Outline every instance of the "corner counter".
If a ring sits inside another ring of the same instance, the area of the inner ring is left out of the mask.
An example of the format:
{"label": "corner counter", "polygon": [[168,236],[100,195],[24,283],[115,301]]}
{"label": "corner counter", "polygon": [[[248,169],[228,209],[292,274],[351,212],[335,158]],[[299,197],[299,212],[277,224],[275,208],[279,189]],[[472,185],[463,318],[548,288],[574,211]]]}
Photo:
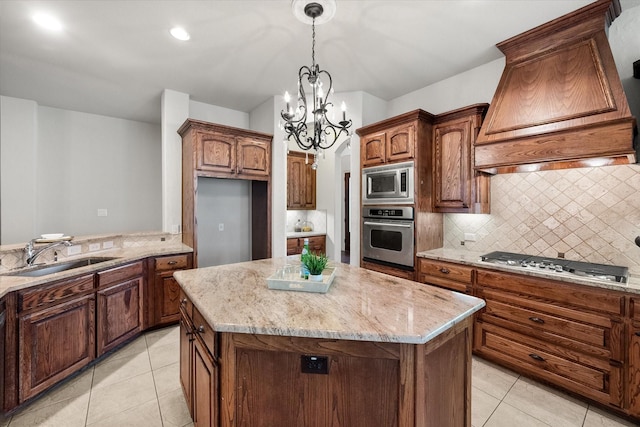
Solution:
{"label": "corner counter", "polygon": [[[484,301],[474,297],[433,287],[344,264],[338,264],[336,277],[327,294],[269,290],[265,279],[283,265],[296,263],[296,256],[175,272],[174,276],[183,290],[182,324],[195,339],[181,341],[181,380],[196,423],[200,414],[213,425],[228,426],[265,425],[263,417],[269,413],[270,425],[328,425],[338,417],[341,425],[396,426],[470,426],[470,393],[472,314],[484,307]],[[210,366],[212,399],[202,399],[202,370],[196,375],[197,367]],[[203,359],[204,347],[209,364],[192,362]],[[204,401],[210,402],[206,410],[201,407]]]}

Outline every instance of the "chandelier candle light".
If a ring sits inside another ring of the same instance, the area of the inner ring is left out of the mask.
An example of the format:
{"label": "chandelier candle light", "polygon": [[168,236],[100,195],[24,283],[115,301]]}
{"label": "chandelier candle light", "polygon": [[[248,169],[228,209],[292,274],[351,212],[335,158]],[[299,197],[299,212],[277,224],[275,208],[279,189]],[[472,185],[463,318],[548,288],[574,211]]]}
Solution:
{"label": "chandelier candle light", "polygon": [[[341,135],[349,135],[349,129],[352,125],[352,121],[346,119],[346,105],[343,101],[341,105],[342,119],[338,124],[333,123],[327,115],[328,107],[334,105],[328,100],[333,91],[331,75],[325,70],[320,70],[319,66],[315,61],[315,30],[316,18],[323,16],[324,8],[322,3],[331,7],[331,12],[335,12],[335,1],[325,1],[318,2],[308,2],[304,7],[304,15],[312,20],[312,67],[302,66],[298,71],[297,105],[294,111],[291,106],[291,98],[288,92],[285,92],[284,99],[286,103],[286,109],[281,112],[281,117],[285,122],[283,127],[286,133],[286,140],[293,138],[299,147],[305,151],[313,149],[315,151],[314,162],[311,168],[316,169],[318,156],[321,150],[327,149],[334,145]],[[313,128],[308,130],[307,117],[308,108],[304,80],[307,82],[311,89],[311,95],[313,122]],[[305,0],[294,0],[291,5],[295,15],[299,15],[298,9]],[[326,91],[322,88],[325,83],[328,87]]]}

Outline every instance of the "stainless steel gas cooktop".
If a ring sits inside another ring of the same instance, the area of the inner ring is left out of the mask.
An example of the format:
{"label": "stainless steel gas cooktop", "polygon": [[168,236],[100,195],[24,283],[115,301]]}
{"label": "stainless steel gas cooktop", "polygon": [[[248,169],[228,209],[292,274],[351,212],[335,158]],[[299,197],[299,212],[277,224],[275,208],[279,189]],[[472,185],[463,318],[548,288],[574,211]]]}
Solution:
{"label": "stainless steel gas cooktop", "polygon": [[481,260],[490,263],[522,267],[527,268],[550,271],[561,273],[566,272],[571,274],[603,280],[613,281],[623,283],[627,283],[628,273],[628,268],[621,266],[573,261],[562,258],[551,258],[506,252],[496,251],[481,256]]}

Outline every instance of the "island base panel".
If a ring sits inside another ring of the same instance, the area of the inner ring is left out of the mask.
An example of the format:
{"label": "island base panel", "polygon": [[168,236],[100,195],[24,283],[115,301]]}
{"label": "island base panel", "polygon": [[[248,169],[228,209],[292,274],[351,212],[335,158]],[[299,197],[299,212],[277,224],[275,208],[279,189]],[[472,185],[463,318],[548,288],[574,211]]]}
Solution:
{"label": "island base panel", "polygon": [[[219,362],[220,376],[220,425],[224,427],[256,427],[280,425],[292,425],[310,427],[330,426],[405,427],[470,427],[470,391],[471,357],[470,320],[466,320],[425,344],[405,344],[225,333],[221,333]],[[328,374],[302,373],[302,356],[311,355],[328,357]]]}

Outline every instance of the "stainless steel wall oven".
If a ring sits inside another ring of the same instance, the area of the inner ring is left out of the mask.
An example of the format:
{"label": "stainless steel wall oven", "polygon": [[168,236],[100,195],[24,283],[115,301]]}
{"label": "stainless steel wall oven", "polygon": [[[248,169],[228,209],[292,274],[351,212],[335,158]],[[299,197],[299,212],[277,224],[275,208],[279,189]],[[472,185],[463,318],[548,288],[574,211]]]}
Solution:
{"label": "stainless steel wall oven", "polygon": [[403,206],[363,206],[363,239],[362,256],[365,261],[381,263],[412,270],[414,266],[414,208]]}

